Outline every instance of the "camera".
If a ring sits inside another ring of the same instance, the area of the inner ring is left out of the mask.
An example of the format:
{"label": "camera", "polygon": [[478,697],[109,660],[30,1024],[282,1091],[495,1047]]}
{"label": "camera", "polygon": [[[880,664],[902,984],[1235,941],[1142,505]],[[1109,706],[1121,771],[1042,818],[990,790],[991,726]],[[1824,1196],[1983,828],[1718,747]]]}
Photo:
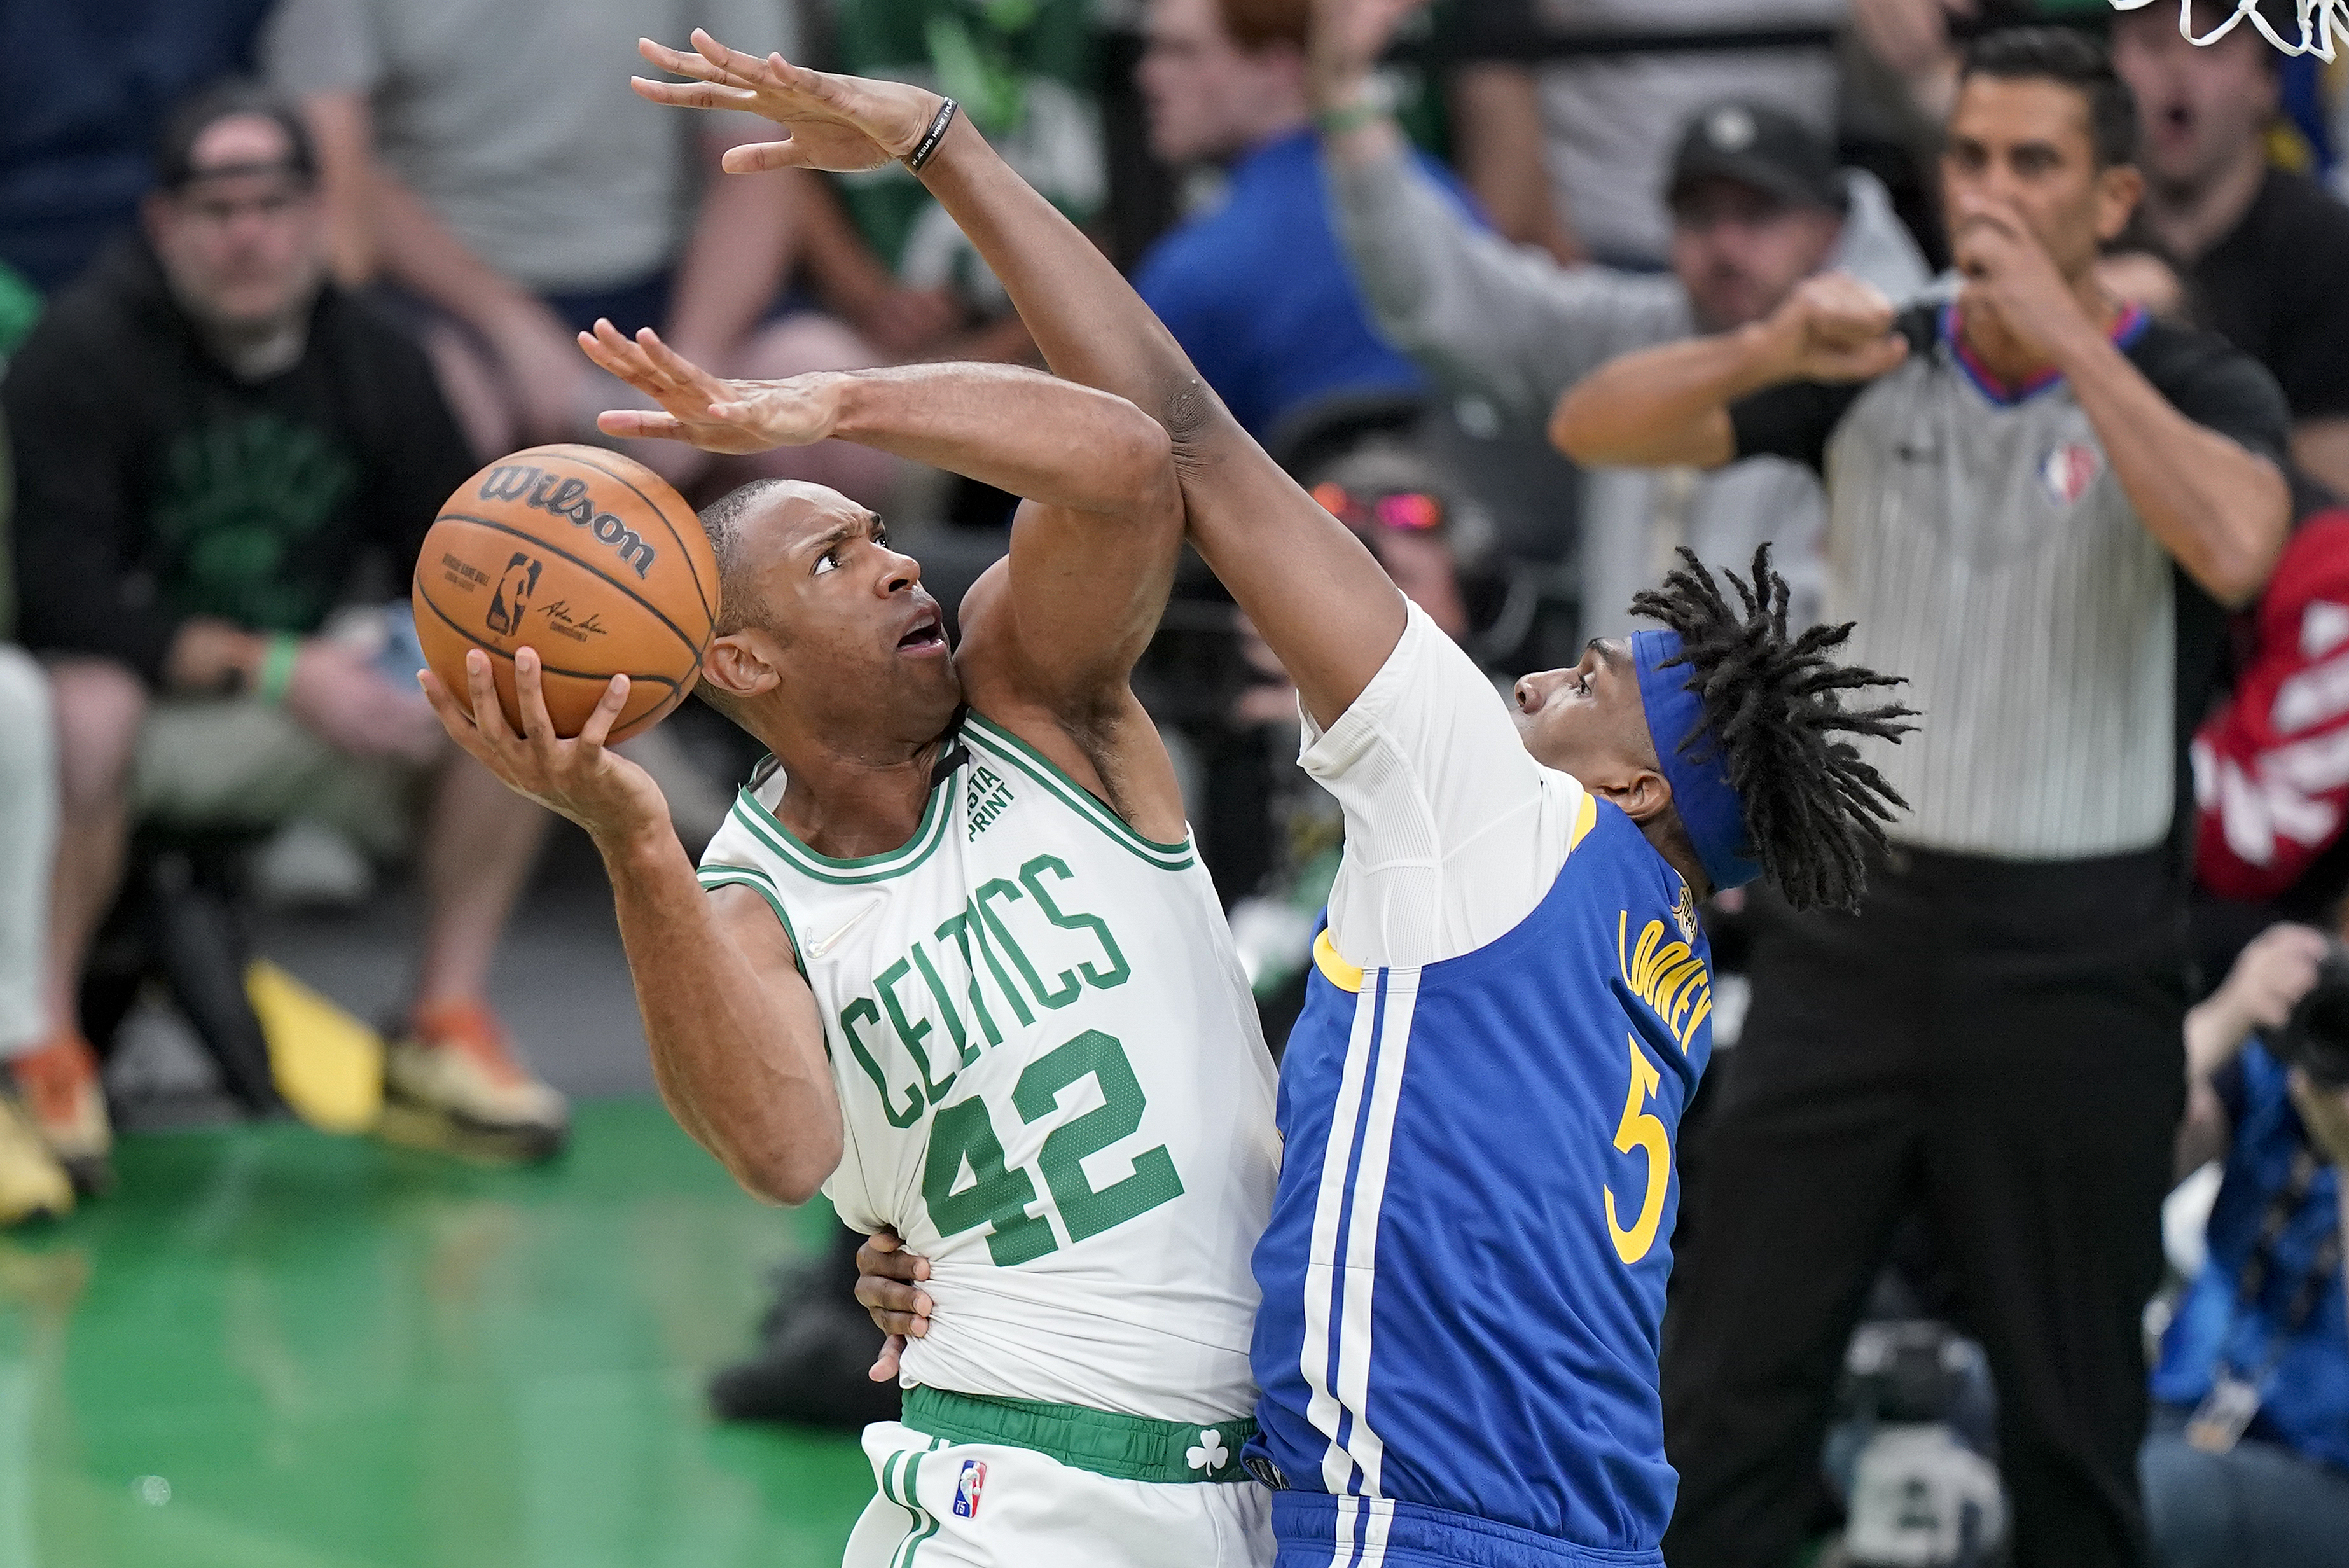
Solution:
{"label": "camera", "polygon": [[2313,986],[2294,1007],[2283,1026],[2267,1041],[2272,1053],[2286,1064],[2302,1068],[2314,1083],[2332,1088],[2349,1087],[2349,948],[2337,939],[2329,941]]}

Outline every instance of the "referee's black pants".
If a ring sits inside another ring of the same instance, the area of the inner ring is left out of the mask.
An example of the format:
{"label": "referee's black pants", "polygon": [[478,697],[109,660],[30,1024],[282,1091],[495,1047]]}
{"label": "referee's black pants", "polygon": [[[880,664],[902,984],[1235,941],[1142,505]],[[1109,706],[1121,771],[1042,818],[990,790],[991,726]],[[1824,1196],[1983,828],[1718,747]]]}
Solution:
{"label": "referee's black pants", "polygon": [[2135,1459],[2147,1416],[2140,1314],[2162,1269],[2158,1221],[2183,1098],[2182,1025],[2186,971],[2183,903],[2159,853],[2048,865],[1909,853],[1878,867],[1862,912],[1796,914],[1768,895],[1756,899],[1751,1011],[1690,1170],[1661,1369],[1667,1447],[1682,1483],[1664,1551],[1671,1568],[1781,1568],[1816,1514],[1821,1445],[1847,1339],[1902,1215],[1920,1208],[1959,1282],[1966,1328],[1983,1342],[1997,1386],[2002,1469],[2010,1492],[2016,1568],[2087,1568],[2147,1561]]}

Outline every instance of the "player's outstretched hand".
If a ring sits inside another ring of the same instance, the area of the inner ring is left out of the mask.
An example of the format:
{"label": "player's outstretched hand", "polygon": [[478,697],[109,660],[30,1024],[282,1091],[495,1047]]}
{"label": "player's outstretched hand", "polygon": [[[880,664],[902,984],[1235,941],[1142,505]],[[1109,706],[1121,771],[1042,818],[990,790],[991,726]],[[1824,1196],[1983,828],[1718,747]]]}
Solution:
{"label": "player's outstretched hand", "polygon": [[697,27],[688,53],[640,37],[638,52],[657,68],[695,79],[682,84],[631,78],[633,89],[654,102],[687,108],[746,110],[784,126],[788,140],[737,146],[724,155],[725,171],[739,173],[794,167],[844,173],[874,168],[913,152],[927,131],[942,102],[938,95],[911,85],[819,72],[788,63],[779,52],[761,58],[729,47]]}
{"label": "player's outstretched hand", "polygon": [[585,828],[602,846],[625,844],[649,831],[668,831],[669,813],[657,784],[640,767],[605,748],[606,737],[627,700],[628,679],[617,674],[575,739],[557,737],[544,702],[541,659],[535,649],[524,646],[514,654],[515,680],[524,733],[517,735],[504,718],[487,653],[476,649],[466,653],[470,715],[431,670],[419,672],[424,694],[450,736],[508,786]]}
{"label": "player's outstretched hand", "polygon": [[867,1238],[857,1252],[858,1279],[854,1295],[888,1338],[867,1376],[876,1382],[896,1381],[906,1338],[926,1336],[935,1305],[929,1294],[916,1286],[930,1276],[928,1259],[904,1250],[903,1242],[894,1231],[885,1230]]}
{"label": "player's outstretched hand", "polygon": [[1907,340],[1894,330],[1897,311],[1887,296],[1873,286],[1847,273],[1834,272],[1805,279],[1764,326],[1772,344],[1779,379],[1841,382],[1871,379],[1901,364],[1908,351]]}
{"label": "player's outstretched hand", "polygon": [[634,340],[621,335],[606,318],[598,318],[594,333],[579,333],[579,345],[593,361],[659,403],[662,410],[607,410],[596,421],[604,433],[625,438],[678,440],[712,452],[739,455],[764,452],[779,446],[810,444],[830,436],[837,424],[841,372],[813,372],[781,380],[729,380],[717,378],[667,347],[651,327],[641,328]]}

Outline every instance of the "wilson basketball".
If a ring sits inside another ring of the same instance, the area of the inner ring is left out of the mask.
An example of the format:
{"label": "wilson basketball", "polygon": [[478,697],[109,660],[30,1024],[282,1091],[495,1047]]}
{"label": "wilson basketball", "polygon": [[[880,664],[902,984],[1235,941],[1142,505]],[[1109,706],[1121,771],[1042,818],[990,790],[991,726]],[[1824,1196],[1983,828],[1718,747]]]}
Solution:
{"label": "wilson basketball", "polygon": [[535,649],[542,659],[546,708],[559,735],[577,735],[615,673],[630,677],[629,700],[609,734],[615,742],[649,727],[680,702],[695,683],[719,606],[716,560],[695,514],[672,487],[639,462],[598,447],[563,444],[531,448],[501,460],[467,481],[445,504],[422,544],[412,588],[418,634],[429,664],[462,706],[471,706],[464,655],[476,646],[487,651],[507,721],[520,732],[513,658],[523,646]]}

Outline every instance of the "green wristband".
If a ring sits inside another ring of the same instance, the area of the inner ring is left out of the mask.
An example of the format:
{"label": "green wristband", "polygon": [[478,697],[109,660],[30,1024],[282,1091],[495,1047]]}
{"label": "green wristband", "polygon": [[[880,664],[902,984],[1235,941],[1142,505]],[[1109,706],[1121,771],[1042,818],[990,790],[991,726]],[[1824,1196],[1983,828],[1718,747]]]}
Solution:
{"label": "green wristband", "polygon": [[292,634],[277,633],[271,636],[254,681],[254,693],[264,705],[281,705],[289,691],[302,640]]}

